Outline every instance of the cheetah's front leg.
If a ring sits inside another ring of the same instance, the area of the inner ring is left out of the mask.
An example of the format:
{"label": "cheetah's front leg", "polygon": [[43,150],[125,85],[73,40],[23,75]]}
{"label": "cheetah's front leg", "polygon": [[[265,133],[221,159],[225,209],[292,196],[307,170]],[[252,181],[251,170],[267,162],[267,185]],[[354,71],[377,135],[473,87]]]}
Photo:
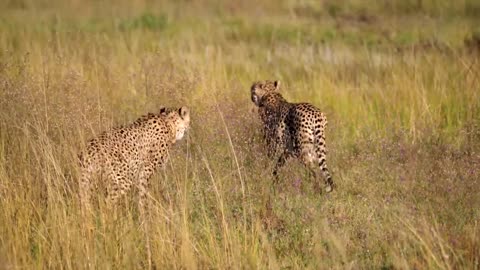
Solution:
{"label": "cheetah's front leg", "polygon": [[289,157],[289,155],[285,150],[280,156],[277,161],[274,167],[272,174],[274,178],[272,185],[273,190],[275,191],[275,186],[278,185],[279,181],[278,170],[282,167],[283,167]]}
{"label": "cheetah's front leg", "polygon": [[147,213],[149,209],[149,201],[147,197],[148,191],[148,185],[149,179],[153,173],[153,168],[146,167],[140,172],[138,180],[139,180],[138,184],[139,208],[141,220],[145,236],[145,247],[147,255],[147,259],[148,269],[152,269],[152,262],[150,241],[149,232]]}
{"label": "cheetah's front leg", "polygon": [[80,201],[83,217],[84,219],[88,218],[88,215],[92,214],[92,210],[90,200],[91,186],[92,186],[91,182],[92,178],[91,176],[92,172],[85,171],[86,169],[83,170],[79,184]]}

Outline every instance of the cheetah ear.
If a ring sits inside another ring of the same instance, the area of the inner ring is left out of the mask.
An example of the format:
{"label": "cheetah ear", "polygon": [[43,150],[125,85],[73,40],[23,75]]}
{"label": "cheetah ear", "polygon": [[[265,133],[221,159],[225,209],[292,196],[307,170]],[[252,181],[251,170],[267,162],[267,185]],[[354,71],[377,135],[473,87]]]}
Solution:
{"label": "cheetah ear", "polygon": [[166,107],[162,106],[160,108],[160,114],[164,114],[166,111]]}
{"label": "cheetah ear", "polygon": [[253,103],[257,106],[260,106],[259,101],[259,97],[254,93],[251,94],[251,99]]}
{"label": "cheetah ear", "polygon": [[189,116],[189,109],[186,107],[184,106],[180,108],[179,111],[179,115],[180,115],[182,119],[184,119]]}
{"label": "cheetah ear", "polygon": [[278,91],[280,87],[280,82],[281,81],[278,80],[274,81],[275,92],[276,91]]}

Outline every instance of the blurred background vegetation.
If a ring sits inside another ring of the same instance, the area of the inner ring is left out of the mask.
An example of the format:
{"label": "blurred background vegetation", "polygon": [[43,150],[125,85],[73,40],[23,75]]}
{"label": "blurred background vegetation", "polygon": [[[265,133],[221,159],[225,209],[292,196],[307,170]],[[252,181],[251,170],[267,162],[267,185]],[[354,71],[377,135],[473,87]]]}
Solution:
{"label": "blurred background vegetation", "polygon": [[[77,194],[77,156],[88,139],[114,126],[124,124],[148,112],[156,112],[160,106],[189,106],[192,111],[192,127],[187,138],[174,148],[169,164],[151,180],[152,209],[150,219],[153,262],[157,268],[189,268],[330,269],[334,268],[431,269],[480,268],[480,182],[480,2],[475,0],[307,1],[156,1],[0,0],[0,209],[0,264],[7,268],[140,268],[145,266],[144,236],[140,229],[134,193],[119,208],[119,217],[113,218],[104,208],[100,191],[93,236],[87,237],[79,210]],[[329,120],[327,135],[330,163],[338,189],[331,194],[318,193],[304,168],[294,159],[282,170],[281,193],[270,194],[272,160],[267,159],[260,132],[260,123],[249,97],[249,87],[254,80],[281,79],[283,95],[292,102],[308,101],[325,111]]]}

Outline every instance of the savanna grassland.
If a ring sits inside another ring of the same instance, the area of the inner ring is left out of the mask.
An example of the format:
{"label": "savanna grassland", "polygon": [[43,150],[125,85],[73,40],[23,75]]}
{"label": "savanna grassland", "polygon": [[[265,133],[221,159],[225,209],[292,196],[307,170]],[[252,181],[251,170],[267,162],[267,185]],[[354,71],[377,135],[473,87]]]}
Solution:
{"label": "savanna grassland", "polygon": [[[88,139],[114,126],[125,124],[148,112],[157,112],[160,106],[189,106],[193,123],[187,137],[176,145],[166,166],[151,179],[149,223],[153,265],[161,269],[480,269],[480,4],[476,0],[308,1],[150,1],[4,0],[0,2],[0,269],[125,269],[146,267],[145,236],[141,230],[135,192],[128,195],[113,215],[104,207],[102,190],[98,192],[94,221],[88,236],[78,199],[78,156]],[[275,194],[271,190],[273,162],[266,157],[260,122],[250,98],[249,87],[254,80],[281,79],[281,93],[292,102],[308,101],[322,109],[330,119],[327,134],[329,164],[338,188],[330,194],[317,191],[305,168],[293,159],[280,171],[281,181]]]}

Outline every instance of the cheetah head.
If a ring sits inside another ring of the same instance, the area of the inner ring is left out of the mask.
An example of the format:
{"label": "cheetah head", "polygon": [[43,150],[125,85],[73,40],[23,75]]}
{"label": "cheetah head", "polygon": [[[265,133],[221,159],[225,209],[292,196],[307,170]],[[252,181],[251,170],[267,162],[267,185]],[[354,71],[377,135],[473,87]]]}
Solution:
{"label": "cheetah head", "polygon": [[271,81],[268,80],[264,81],[259,81],[254,83],[251,87],[251,96],[252,102],[254,102],[256,106],[260,106],[260,102],[263,96],[269,92],[278,91],[280,86],[280,81],[276,80],[277,81]]}
{"label": "cheetah head", "polygon": [[175,130],[175,137],[172,142],[175,142],[182,139],[186,131],[189,127],[190,121],[190,116],[189,109],[184,106],[178,109],[176,108],[168,108],[162,107],[160,110],[160,115],[164,116],[166,120],[170,123]]}

